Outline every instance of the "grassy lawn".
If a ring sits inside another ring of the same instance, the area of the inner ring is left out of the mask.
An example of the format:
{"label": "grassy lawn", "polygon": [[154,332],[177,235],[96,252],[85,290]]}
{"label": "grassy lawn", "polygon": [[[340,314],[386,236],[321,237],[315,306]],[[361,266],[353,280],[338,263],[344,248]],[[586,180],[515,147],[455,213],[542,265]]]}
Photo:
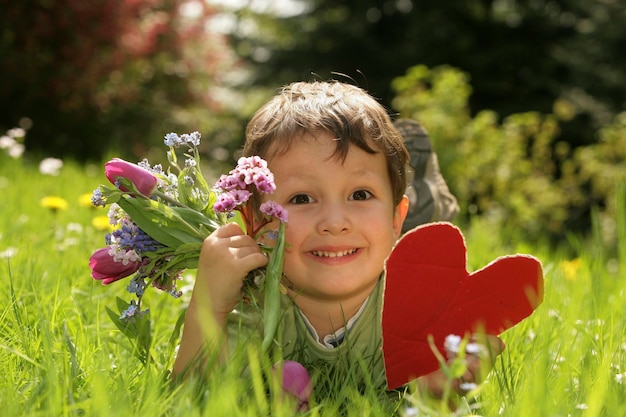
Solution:
{"label": "grassy lawn", "polygon": [[[82,205],[81,198],[106,181],[102,166],[79,166],[67,161],[59,176],[41,175],[36,164],[0,154],[0,335],[0,403],[2,416],[289,416],[294,414],[293,404],[283,398],[269,376],[270,360],[257,354],[253,346],[244,351],[206,381],[193,381],[174,387],[169,383],[168,372],[173,362],[177,340],[175,325],[185,306],[185,295],[179,300],[153,290],[145,299],[152,313],[152,361],[145,366],[133,355],[131,342],[113,325],[104,308],[115,307],[116,295],[130,300],[124,284],[105,286],[91,280],[88,259],[94,249],[104,246],[104,233],[97,221],[107,211]],[[533,254],[543,261],[546,284],[544,302],[530,318],[503,334],[507,347],[483,387],[455,415],[471,414],[485,416],[621,416],[626,402],[626,349],[625,330],[626,213],[615,221],[617,246],[607,244],[599,234],[586,238],[564,236],[560,247],[549,249],[547,245],[516,240],[515,233],[495,230],[485,221],[477,221],[463,229],[467,240],[470,270],[480,268],[498,256],[519,252]],[[325,416],[406,415],[427,415],[426,406],[432,409],[431,415],[453,415],[450,411],[408,393],[401,404],[374,390],[359,392],[344,381],[332,381],[313,370],[315,389],[311,411],[302,415]],[[41,205],[43,197],[62,196],[68,207],[55,209]]]}

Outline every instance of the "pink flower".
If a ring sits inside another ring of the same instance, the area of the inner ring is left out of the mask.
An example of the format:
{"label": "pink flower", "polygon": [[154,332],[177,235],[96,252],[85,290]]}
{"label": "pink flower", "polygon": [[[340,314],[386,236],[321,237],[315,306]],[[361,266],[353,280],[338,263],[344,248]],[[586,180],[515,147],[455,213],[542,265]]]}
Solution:
{"label": "pink flower", "polygon": [[270,194],[274,192],[276,188],[274,181],[274,176],[268,168],[266,161],[257,156],[251,157],[243,157],[238,160],[238,164],[236,168],[230,171],[229,175],[222,175],[215,184],[216,188],[226,191],[232,191],[238,189],[252,191],[254,186],[260,194]]}
{"label": "pink flower", "polygon": [[273,174],[266,169],[262,172],[256,172],[253,174],[251,183],[255,185],[260,193],[265,194],[269,194],[273,193],[276,189]]}
{"label": "pink flower", "polygon": [[213,207],[215,211],[219,213],[223,213],[230,212],[234,210],[236,206],[235,201],[233,197],[230,193],[224,193],[219,195],[216,202]]}
{"label": "pink flower", "polygon": [[307,411],[309,408],[309,401],[312,391],[312,386],[308,372],[301,364],[295,361],[285,361],[282,366],[282,388],[284,392],[295,397],[298,401],[298,411]]}
{"label": "pink flower", "polygon": [[96,250],[91,256],[89,260],[89,265],[92,271],[91,276],[96,280],[100,280],[105,285],[109,284],[126,277],[137,271],[141,267],[141,262],[128,262],[126,265],[121,262],[116,262],[114,258],[110,253],[110,248],[107,247]]}
{"label": "pink flower", "polygon": [[260,212],[267,216],[276,218],[281,221],[286,223],[288,220],[288,212],[281,205],[274,201],[268,201],[261,204],[259,208]]}
{"label": "pink flower", "polygon": [[244,189],[242,190],[233,190],[229,192],[232,197],[234,201],[235,206],[238,206],[243,204],[247,202],[252,195],[253,194],[249,191]]}
{"label": "pink flower", "polygon": [[245,189],[246,185],[244,181],[240,179],[237,175],[226,175],[222,174],[216,183],[215,187],[226,191],[230,191],[236,189]]}
{"label": "pink flower", "polygon": [[[116,182],[118,178],[124,178],[133,183],[139,192],[147,196],[151,195],[157,187],[157,178],[149,171],[137,165],[118,158],[115,158],[105,164],[105,174],[108,180],[113,184],[117,185]],[[118,187],[123,191],[129,191],[122,186]]]}
{"label": "pink flower", "polygon": [[266,161],[260,157],[255,155],[256,156],[244,157],[240,157],[238,160],[237,166],[242,169],[259,168],[263,168],[263,169],[267,168],[267,161]]}

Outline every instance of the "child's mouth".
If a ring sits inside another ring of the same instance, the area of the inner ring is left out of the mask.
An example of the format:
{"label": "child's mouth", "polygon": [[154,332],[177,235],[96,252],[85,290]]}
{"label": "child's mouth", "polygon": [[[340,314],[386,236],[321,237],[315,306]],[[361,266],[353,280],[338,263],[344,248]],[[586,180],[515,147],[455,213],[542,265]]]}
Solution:
{"label": "child's mouth", "polygon": [[312,251],[313,255],[318,257],[335,258],[346,256],[353,254],[358,250],[354,248],[352,249],[335,252],[327,251]]}

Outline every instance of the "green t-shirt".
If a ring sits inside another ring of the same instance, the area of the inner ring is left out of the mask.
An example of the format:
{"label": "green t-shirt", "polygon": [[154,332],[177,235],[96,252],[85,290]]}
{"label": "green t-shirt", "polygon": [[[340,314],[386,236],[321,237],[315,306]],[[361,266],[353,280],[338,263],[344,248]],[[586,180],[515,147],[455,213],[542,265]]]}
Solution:
{"label": "green t-shirt", "polygon": [[[309,369],[318,369],[332,377],[345,378],[357,384],[365,383],[384,388],[386,384],[382,348],[382,309],[384,278],[381,277],[376,287],[353,321],[346,317],[346,328],[342,339],[336,347],[328,347],[319,342],[314,332],[294,302],[287,295],[281,295],[282,316],[277,336],[277,348],[282,348],[284,359],[298,361]],[[262,337],[263,326],[257,310],[249,305],[241,305],[229,315],[228,324],[229,343],[234,346],[249,342],[250,337]],[[369,375],[355,375],[355,369],[366,369]],[[361,366],[357,366],[357,361],[362,361]]]}

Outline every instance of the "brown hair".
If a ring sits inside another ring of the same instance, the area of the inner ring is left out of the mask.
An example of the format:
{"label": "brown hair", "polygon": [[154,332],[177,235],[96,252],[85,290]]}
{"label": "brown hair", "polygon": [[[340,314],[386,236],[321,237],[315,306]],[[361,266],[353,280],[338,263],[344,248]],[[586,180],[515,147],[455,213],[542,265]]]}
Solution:
{"label": "brown hair", "polygon": [[243,151],[244,156],[258,155],[263,158],[268,158],[278,153],[287,151],[292,143],[307,134],[318,132],[329,132],[337,138],[337,147],[334,155],[342,160],[346,159],[350,143],[369,153],[383,152],[385,156],[391,183],[394,206],[400,202],[406,190],[406,171],[409,157],[401,135],[394,126],[385,108],[364,90],[353,85],[335,81],[294,82],[282,88],[280,92],[256,112],[246,128],[246,139]]}

